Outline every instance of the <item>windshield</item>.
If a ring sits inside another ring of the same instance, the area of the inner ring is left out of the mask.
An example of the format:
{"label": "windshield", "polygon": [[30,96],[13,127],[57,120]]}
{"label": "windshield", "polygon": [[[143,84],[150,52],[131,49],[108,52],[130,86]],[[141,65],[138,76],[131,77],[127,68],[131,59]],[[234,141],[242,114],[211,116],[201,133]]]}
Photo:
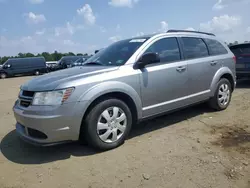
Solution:
{"label": "windshield", "polygon": [[85,60],[85,58],[79,58],[81,59],[77,59],[74,63],[83,63]]}
{"label": "windshield", "polygon": [[61,58],[58,62],[59,65],[64,64],[68,65],[77,60],[81,57],[78,56],[65,56]]}
{"label": "windshield", "polygon": [[127,61],[135,52],[145,41],[149,39],[149,37],[145,37],[147,38],[140,38],[132,39],[128,39],[117,42],[114,43],[109,46],[108,47],[101,50],[97,53],[88,59],[84,62],[84,65],[89,64],[96,64],[104,66],[119,66],[124,65]]}

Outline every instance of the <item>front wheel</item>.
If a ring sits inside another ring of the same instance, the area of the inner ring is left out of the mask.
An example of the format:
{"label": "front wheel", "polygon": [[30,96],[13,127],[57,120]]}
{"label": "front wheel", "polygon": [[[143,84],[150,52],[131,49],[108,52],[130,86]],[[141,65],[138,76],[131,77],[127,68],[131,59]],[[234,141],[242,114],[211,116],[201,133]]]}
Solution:
{"label": "front wheel", "polygon": [[217,87],[214,96],[210,99],[209,103],[212,108],[219,111],[221,110],[225,110],[229,105],[231,100],[232,91],[232,87],[228,79],[223,78],[218,82]]}
{"label": "front wheel", "polygon": [[5,73],[0,73],[0,78],[3,79],[7,78],[7,74]]}
{"label": "front wheel", "polygon": [[86,141],[91,145],[96,148],[102,150],[107,150],[115,148],[123,144],[129,133],[132,125],[132,116],[131,112],[129,108],[123,101],[116,99],[108,99],[99,103],[94,107],[92,109],[87,116],[84,122],[84,130],[83,128],[84,134],[82,134],[86,137]]}

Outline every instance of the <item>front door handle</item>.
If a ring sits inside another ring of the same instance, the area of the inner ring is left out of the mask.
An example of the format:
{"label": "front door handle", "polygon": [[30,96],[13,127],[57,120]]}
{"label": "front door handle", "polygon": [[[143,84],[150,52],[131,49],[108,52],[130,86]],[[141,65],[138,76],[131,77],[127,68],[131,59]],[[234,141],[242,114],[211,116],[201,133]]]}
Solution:
{"label": "front door handle", "polygon": [[181,72],[186,70],[186,67],[185,66],[181,66],[176,69],[178,72]]}
{"label": "front door handle", "polygon": [[219,62],[217,61],[212,61],[210,64],[213,66],[217,64]]}

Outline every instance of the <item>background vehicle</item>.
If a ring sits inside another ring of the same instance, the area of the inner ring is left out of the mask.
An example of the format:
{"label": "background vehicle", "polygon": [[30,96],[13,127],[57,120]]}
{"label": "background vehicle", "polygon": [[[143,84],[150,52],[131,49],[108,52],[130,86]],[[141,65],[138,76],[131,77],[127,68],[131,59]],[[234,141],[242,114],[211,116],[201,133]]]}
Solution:
{"label": "background vehicle", "polygon": [[0,70],[0,76],[2,79],[8,77],[20,75],[33,75],[31,74],[38,75],[43,73],[47,73],[47,71],[46,62],[44,57],[30,57],[28,58],[13,58],[9,59],[5,62]]}
{"label": "background vehicle", "polygon": [[57,61],[47,61],[46,64],[47,68],[49,72],[57,70],[56,69],[57,65]]}
{"label": "background vehicle", "polygon": [[85,61],[91,56],[86,56],[78,59],[74,62],[70,64],[70,67],[81,66],[83,66]]}
{"label": "background vehicle", "polygon": [[246,78],[250,78],[250,43],[242,43],[244,44],[239,44],[230,46],[230,50],[235,54],[236,58],[236,71],[237,79]]}
{"label": "background vehicle", "polygon": [[230,103],[232,94],[236,84],[234,55],[226,44],[217,39],[213,34],[191,31],[171,30],[166,33],[144,36],[118,41],[97,53],[84,62],[84,66],[72,68],[41,76],[22,85],[19,98],[13,108],[15,117],[17,122],[16,129],[21,138],[29,142],[42,145],[48,145],[75,140],[85,140],[91,145],[99,149],[105,150],[117,147],[123,143],[127,137],[133,124],[143,120],[205,101],[209,103],[212,108],[219,111],[227,108]]}
{"label": "background vehicle", "polygon": [[71,67],[71,64],[77,60],[81,58],[84,58],[84,56],[65,56],[61,58],[58,62],[56,69],[65,69]]}

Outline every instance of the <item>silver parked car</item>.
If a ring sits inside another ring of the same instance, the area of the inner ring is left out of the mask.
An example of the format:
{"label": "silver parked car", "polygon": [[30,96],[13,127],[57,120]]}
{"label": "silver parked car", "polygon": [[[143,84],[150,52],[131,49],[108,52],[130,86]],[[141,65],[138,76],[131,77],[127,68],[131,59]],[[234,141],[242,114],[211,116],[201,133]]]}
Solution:
{"label": "silver parked car", "polygon": [[235,58],[233,54],[225,44],[210,33],[176,30],[170,30],[164,33],[128,39],[119,41],[98,52],[87,60],[84,66],[62,70],[37,77],[22,85],[18,99],[15,103],[13,108],[16,121],[16,132],[25,140],[34,144],[46,146],[70,141],[85,140],[94,147],[104,150],[115,148],[122,144],[129,134],[131,127],[139,121],[204,101],[208,101],[211,107],[217,110],[223,110],[227,108],[230,102],[232,93],[236,85],[235,66]]}

